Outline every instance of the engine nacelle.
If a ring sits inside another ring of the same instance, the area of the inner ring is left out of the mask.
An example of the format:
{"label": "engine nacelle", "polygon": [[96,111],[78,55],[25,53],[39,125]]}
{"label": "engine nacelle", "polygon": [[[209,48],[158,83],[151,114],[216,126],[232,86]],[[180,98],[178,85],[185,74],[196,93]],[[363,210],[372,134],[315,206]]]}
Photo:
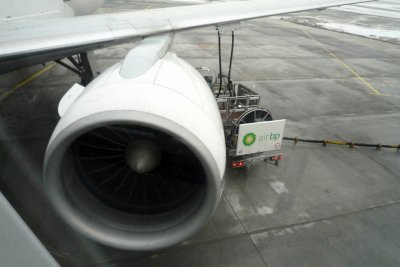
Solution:
{"label": "engine nacelle", "polygon": [[208,85],[194,68],[171,52],[166,54],[143,73],[143,68],[137,69],[129,57],[123,62],[114,65],[88,85],[82,93],[68,92],[61,103],[76,98],[73,102],[62,109],[62,116],[52,136],[47,149],[44,168],[44,182],[49,198],[64,219],[75,229],[90,239],[112,247],[134,250],[147,250],[163,248],[183,241],[202,228],[213,214],[221,197],[226,158],[223,128],[217,105]]}
{"label": "engine nacelle", "polygon": [[93,14],[94,12],[104,4],[104,0],[63,0],[73,9],[76,16],[87,15]]}

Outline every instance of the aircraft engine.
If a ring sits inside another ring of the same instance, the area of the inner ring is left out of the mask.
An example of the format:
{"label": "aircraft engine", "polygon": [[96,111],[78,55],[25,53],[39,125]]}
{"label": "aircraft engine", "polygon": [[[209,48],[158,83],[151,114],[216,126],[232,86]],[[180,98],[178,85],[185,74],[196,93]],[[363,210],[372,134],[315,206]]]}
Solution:
{"label": "aircraft engine", "polygon": [[63,0],[73,9],[76,16],[87,15],[93,14],[96,10],[102,6],[104,2],[104,0]]}
{"label": "aircraft engine", "polygon": [[85,88],[75,85],[61,100],[59,110],[61,118],[51,138],[46,152],[44,168],[44,184],[50,200],[66,222],[86,237],[106,245],[126,250],[149,250],[163,248],[183,241],[202,228],[215,211],[221,197],[226,156],[222,122],[214,97],[208,85],[194,68],[174,54],[165,51],[165,45],[155,52],[160,39],[156,37],[147,39],[129,53],[124,60],[108,69]]}

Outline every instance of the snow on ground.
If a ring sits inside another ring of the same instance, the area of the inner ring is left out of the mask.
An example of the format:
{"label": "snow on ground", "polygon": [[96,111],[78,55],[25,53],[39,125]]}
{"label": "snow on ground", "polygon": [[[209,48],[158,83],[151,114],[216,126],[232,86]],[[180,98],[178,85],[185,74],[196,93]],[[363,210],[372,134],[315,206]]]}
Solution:
{"label": "snow on ground", "polygon": [[345,11],[350,12],[361,14],[376,16],[391,18],[400,18],[400,1],[378,1],[374,2],[370,2],[354,5],[350,5],[339,7],[330,8],[333,10]]}
{"label": "snow on ground", "polygon": [[304,25],[331,30],[365,37],[400,44],[400,0],[382,0],[377,1],[331,8],[321,11],[301,12],[279,17],[281,19]]}
{"label": "snow on ground", "polygon": [[356,35],[362,36],[375,39],[387,39],[387,41],[393,40],[400,40],[400,29],[395,30],[374,28],[366,27],[355,25],[346,24],[330,22],[324,23],[317,23],[317,25],[323,28],[336,31],[340,31],[351,34]]}

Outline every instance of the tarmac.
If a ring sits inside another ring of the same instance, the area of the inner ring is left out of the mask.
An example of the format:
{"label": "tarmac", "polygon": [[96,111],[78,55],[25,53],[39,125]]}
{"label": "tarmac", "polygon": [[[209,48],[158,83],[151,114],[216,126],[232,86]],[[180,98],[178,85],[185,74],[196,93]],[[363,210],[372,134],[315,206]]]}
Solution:
{"label": "tarmac", "polygon": [[[63,266],[341,266],[400,266],[400,153],[393,149],[349,148],[343,146],[283,143],[283,159],[279,166],[260,164],[244,170],[233,170],[227,167],[225,189],[218,209],[211,221],[197,234],[183,243],[165,250],[150,252],[133,252],[116,250],[97,244],[78,235],[61,220],[50,206],[40,185],[43,160],[48,140],[58,120],[57,108],[59,100],[78,78],[73,74],[57,66],[17,89],[0,103],[0,160],[0,189],[54,257]],[[286,119],[285,136],[315,139],[333,139],[371,143],[400,144],[400,45],[300,25],[274,18],[246,21],[236,33],[232,79],[245,84],[260,94],[262,105],[271,111],[274,119]],[[213,27],[176,34],[172,50],[195,67],[204,66],[217,69],[218,61],[217,32]],[[99,72],[124,57],[134,44],[120,46],[96,51]],[[132,1],[107,1],[102,12],[149,8],[179,4],[179,2],[150,1],[145,4]],[[222,55],[224,70],[227,71],[230,49],[230,33],[223,33]]]}

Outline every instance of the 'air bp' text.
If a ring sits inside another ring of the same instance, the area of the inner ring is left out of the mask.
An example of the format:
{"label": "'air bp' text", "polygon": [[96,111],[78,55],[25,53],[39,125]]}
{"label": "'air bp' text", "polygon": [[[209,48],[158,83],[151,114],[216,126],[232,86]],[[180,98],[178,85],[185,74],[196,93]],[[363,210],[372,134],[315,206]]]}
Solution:
{"label": "'air bp' text", "polygon": [[271,140],[275,141],[280,139],[281,135],[280,133],[271,133],[273,132],[269,133],[268,135],[268,133],[264,135],[260,135],[259,137],[259,141],[261,142],[263,141],[267,141],[267,142]]}
{"label": "'air bp' text", "polygon": [[275,120],[277,121],[256,122],[258,123],[241,124],[239,128],[237,147],[236,155],[243,155],[262,152],[270,151],[275,150],[279,150],[281,147],[285,123],[285,120]]}

